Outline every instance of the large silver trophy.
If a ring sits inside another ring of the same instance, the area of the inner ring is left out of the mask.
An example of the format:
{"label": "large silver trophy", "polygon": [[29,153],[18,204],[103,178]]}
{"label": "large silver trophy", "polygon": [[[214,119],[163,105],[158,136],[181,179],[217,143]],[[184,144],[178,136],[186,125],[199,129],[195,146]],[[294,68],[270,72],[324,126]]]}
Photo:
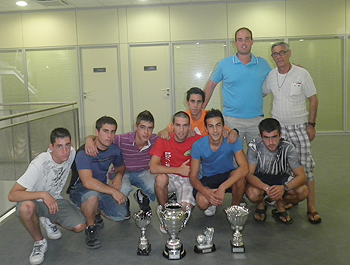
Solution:
{"label": "large silver trophy", "polygon": [[196,239],[197,243],[197,245],[195,245],[194,250],[197,253],[201,253],[201,254],[214,252],[216,249],[215,244],[212,243],[214,231],[214,228],[210,227],[207,227],[203,234],[198,235]]}
{"label": "large silver trophy", "polygon": [[137,252],[138,255],[149,255],[149,254],[151,250],[151,245],[146,237],[146,226],[150,224],[152,216],[152,212],[151,211],[145,212],[141,210],[138,212],[134,213],[133,217],[135,220],[136,225],[141,229],[141,238],[140,236]]}
{"label": "large silver trophy", "polygon": [[230,224],[232,229],[234,230],[233,237],[230,242],[231,244],[231,251],[234,253],[244,253],[245,249],[243,241],[243,237],[240,231],[245,223],[248,217],[249,211],[247,208],[240,206],[230,206],[232,207],[227,207],[225,210],[227,217],[228,221]]}
{"label": "large silver trophy", "polygon": [[167,232],[170,236],[166,243],[165,248],[163,252],[164,257],[170,260],[174,260],[183,258],[187,254],[183,247],[183,245],[178,237],[179,232],[183,229],[189,219],[191,212],[190,208],[187,205],[185,213],[182,209],[183,207],[180,203],[174,202],[164,204],[164,211],[160,204],[157,209],[157,214],[159,219],[162,226],[164,226]]}

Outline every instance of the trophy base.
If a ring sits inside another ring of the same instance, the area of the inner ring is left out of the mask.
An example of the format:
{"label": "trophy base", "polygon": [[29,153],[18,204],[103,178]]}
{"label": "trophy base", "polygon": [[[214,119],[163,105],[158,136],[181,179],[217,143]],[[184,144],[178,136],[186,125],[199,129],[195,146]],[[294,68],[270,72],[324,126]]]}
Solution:
{"label": "trophy base", "polygon": [[210,253],[216,251],[216,247],[215,244],[210,245],[212,246],[199,246],[195,245],[194,250],[195,253],[203,254]]}
{"label": "trophy base", "polygon": [[234,246],[231,241],[231,252],[234,253],[245,253],[245,247],[244,245],[240,246]]}
{"label": "trophy base", "polygon": [[181,259],[186,255],[186,251],[183,249],[183,245],[180,245],[182,246],[178,249],[170,249],[166,246],[165,245],[165,250],[163,252],[163,257],[164,257],[170,260],[177,260]]}
{"label": "trophy base", "polygon": [[137,251],[137,255],[144,256],[148,256],[151,251],[151,245],[149,245],[148,248],[144,249],[142,249],[138,248]]}

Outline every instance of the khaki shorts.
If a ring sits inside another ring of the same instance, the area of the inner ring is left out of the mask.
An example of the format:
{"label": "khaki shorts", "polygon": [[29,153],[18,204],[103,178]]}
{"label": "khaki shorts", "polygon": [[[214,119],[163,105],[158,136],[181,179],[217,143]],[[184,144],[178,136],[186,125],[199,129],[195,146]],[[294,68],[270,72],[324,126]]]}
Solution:
{"label": "khaki shorts", "polygon": [[175,174],[166,174],[169,178],[168,191],[169,193],[174,192],[176,193],[177,200],[179,203],[184,202],[185,202],[194,206],[196,205],[195,200],[192,193],[193,192],[193,188],[190,182],[189,178],[185,178]]}

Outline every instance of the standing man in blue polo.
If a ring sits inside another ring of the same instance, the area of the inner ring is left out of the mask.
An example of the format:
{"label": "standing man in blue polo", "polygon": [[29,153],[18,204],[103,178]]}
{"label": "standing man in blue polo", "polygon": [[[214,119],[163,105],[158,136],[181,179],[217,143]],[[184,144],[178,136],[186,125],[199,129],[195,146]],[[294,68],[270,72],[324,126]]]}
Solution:
{"label": "standing man in blue polo", "polygon": [[258,124],[263,118],[263,100],[262,87],[265,79],[271,68],[265,59],[254,56],[251,52],[251,48],[254,43],[251,30],[243,27],[237,30],[235,34],[235,45],[237,49],[237,53],[232,56],[225,58],[219,62],[217,67],[214,71],[205,89],[205,96],[206,100],[203,105],[203,109],[206,107],[217,84],[222,81],[223,113],[226,125],[232,129],[237,127],[242,143],[245,137],[247,144],[259,135],[258,128]]}

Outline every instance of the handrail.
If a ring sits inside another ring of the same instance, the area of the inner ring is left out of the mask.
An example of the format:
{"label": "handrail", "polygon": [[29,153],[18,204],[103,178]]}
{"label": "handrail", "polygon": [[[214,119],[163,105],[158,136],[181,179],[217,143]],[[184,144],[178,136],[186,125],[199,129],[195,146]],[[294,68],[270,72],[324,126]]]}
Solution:
{"label": "handrail", "polygon": [[44,111],[55,109],[77,104],[76,100],[72,102],[63,102],[59,103],[55,102],[45,102],[27,103],[28,102],[22,103],[0,103],[0,106],[16,106],[35,105],[60,105],[58,106],[50,107],[45,109],[35,110],[28,111],[19,113],[17,114],[13,114],[0,118],[0,121],[11,119],[22,116],[38,113]]}

